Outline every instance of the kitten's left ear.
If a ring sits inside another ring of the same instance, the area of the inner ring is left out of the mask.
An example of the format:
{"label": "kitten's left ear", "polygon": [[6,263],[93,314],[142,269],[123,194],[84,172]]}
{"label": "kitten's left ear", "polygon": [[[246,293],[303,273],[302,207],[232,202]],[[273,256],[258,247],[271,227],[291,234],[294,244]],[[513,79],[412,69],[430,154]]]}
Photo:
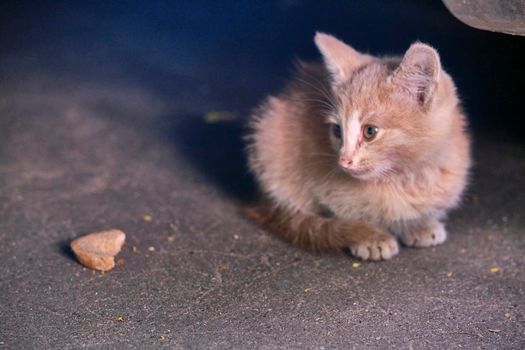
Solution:
{"label": "kitten's left ear", "polygon": [[340,40],[331,35],[320,32],[316,32],[314,40],[323,57],[325,64],[335,83],[341,83],[347,80],[355,69],[364,64],[369,60],[369,56],[360,53]]}
{"label": "kitten's left ear", "polygon": [[394,72],[391,77],[391,81],[395,88],[415,102],[423,108],[427,107],[431,101],[437,88],[440,77],[441,67],[439,55],[435,49],[428,45],[420,43],[413,43],[405,54],[400,65]]}

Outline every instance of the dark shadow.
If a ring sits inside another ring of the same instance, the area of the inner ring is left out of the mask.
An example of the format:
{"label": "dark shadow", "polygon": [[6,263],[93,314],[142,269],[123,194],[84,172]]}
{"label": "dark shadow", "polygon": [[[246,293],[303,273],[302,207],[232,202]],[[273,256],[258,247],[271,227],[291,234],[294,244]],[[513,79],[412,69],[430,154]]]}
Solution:
{"label": "dark shadow", "polygon": [[71,242],[71,240],[64,240],[57,243],[58,250],[63,256],[75,261],[77,260],[70,246]]}
{"label": "dark shadow", "polygon": [[242,120],[208,122],[201,116],[186,116],[169,128],[169,137],[179,151],[200,171],[225,193],[240,201],[245,202],[253,201],[257,194],[257,187],[254,180],[248,169],[243,138],[247,130]]}

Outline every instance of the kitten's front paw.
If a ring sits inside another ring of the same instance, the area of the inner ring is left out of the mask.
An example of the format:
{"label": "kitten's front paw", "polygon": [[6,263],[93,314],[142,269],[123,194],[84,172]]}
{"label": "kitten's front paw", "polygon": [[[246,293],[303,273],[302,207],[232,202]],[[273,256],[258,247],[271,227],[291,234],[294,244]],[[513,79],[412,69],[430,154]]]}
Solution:
{"label": "kitten's front paw", "polygon": [[435,222],[428,226],[418,229],[402,233],[400,237],[402,241],[406,246],[413,247],[420,247],[418,248],[434,246],[442,243],[446,240],[447,236],[446,230],[444,226],[441,222]]}
{"label": "kitten's front paw", "polygon": [[387,234],[377,234],[366,240],[362,241],[350,246],[350,248],[352,255],[363,260],[387,260],[396,255],[399,251],[398,243],[394,236]]}

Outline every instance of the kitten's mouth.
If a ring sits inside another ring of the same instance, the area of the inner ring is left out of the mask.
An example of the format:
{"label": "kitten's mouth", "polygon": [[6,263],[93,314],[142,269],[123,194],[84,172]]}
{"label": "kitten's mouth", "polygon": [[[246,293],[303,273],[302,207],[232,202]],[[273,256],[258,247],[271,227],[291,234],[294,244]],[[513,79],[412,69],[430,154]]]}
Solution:
{"label": "kitten's mouth", "polygon": [[353,177],[360,179],[365,179],[369,177],[372,174],[373,170],[371,167],[351,168],[340,167],[345,171],[345,172]]}

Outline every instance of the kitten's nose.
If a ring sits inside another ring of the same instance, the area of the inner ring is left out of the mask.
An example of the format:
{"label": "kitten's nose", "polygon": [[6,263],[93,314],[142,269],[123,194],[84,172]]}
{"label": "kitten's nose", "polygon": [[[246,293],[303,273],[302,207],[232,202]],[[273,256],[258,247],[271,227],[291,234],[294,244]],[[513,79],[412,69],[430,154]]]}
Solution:
{"label": "kitten's nose", "polygon": [[342,154],[339,158],[339,163],[343,168],[347,168],[347,169],[351,167],[353,162],[352,159],[347,157],[343,155]]}

